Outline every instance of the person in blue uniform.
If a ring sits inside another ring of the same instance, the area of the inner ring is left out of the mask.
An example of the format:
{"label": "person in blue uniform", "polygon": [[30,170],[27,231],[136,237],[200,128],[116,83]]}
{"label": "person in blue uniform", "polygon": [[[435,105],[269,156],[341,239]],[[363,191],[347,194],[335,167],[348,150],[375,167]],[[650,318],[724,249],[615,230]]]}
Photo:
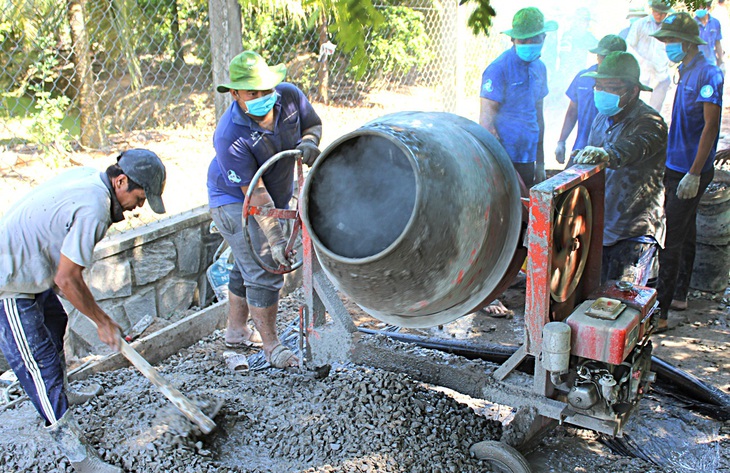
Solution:
{"label": "person in blue uniform", "polygon": [[707,0],[704,2],[705,8],[696,10],[695,13],[695,19],[698,24],[700,33],[699,34],[700,38],[708,44],[703,45],[699,45],[699,49],[710,63],[722,68],[723,64],[724,51],[721,43],[722,37],[721,24],[717,19],[711,16],[709,10],[712,5],[712,0]]}
{"label": "person in blue uniform", "polygon": [[[626,42],[619,36],[610,34],[600,40],[597,47],[589,51],[597,56],[597,64],[583,70],[576,75],[566,92],[570,100],[557,146],[555,152],[556,160],[561,164],[565,164],[566,150],[566,140],[577,123],[577,135],[572,150],[582,149],[587,143],[592,123],[598,112],[594,103],[594,91],[595,79],[582,76],[589,72],[595,72],[605,57],[613,51],[627,51]],[[569,162],[567,168],[573,163]]]}
{"label": "person in blue uniform", "polygon": [[[276,330],[279,290],[283,284],[283,276],[266,271],[258,265],[245,241],[242,216],[244,197],[255,173],[273,155],[286,150],[301,150],[303,163],[311,166],[320,153],[318,147],[322,129],[321,120],[301,90],[285,81],[286,67],[282,64],[270,67],[258,53],[246,50],[232,60],[229,68],[230,82],[217,87],[218,92],[231,94],[233,102],[221,118],[216,128],[213,139],[216,154],[209,167],[207,181],[210,211],[217,228],[231,248],[243,281],[243,285],[229,283],[229,297],[232,301],[226,336],[226,344],[246,341],[255,342],[247,323],[250,315],[259,334],[266,359],[277,369],[295,365],[297,360],[293,352],[280,343]],[[293,192],[294,159],[282,159],[265,172],[252,195],[251,205],[264,208],[287,208]],[[249,223],[248,229],[254,249],[269,266],[290,266],[292,255],[286,253],[287,242],[278,219],[256,215]]]}
{"label": "person in blue uniform", "polygon": [[698,24],[689,13],[681,12],[669,16],[663,21],[659,30],[652,35],[665,44],[667,56],[672,62],[679,63],[679,80],[673,105],[664,182],[666,193],[665,207],[667,227],[665,248],[660,252],[657,287],[660,312],[659,330],[667,330],[667,314],[674,299],[676,308],[686,308],[686,296],[694,262],[696,237],[696,213],[701,198],[714,175],[713,163],[719,136],[724,79],[721,70],[710,62],[698,48],[706,42],[700,38]]}
{"label": "person in blue uniform", "polygon": [[513,46],[502,54],[483,71],[480,93],[480,112],[479,123],[496,137],[505,149],[522,180],[528,188],[545,179],[543,139],[544,133],[543,100],[548,93],[546,67],[540,59],[546,32],[557,30],[557,24],[551,21],[545,22],[543,13],[533,6],[518,11],[513,18],[512,28],[504,33],[511,37]]}

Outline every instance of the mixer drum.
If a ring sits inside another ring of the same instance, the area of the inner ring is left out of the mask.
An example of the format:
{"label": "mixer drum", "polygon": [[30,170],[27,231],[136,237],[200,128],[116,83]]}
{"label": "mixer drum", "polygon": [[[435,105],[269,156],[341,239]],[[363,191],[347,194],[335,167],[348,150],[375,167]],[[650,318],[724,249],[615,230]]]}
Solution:
{"label": "mixer drum", "polygon": [[479,125],[462,117],[447,113],[402,112],[381,117],[338,139],[327,148],[310,171],[302,191],[302,220],[310,234],[319,263],[337,288],[346,294],[368,313],[385,322],[406,327],[427,327],[450,322],[487,304],[509,283],[525,258],[520,238],[525,218],[520,198],[520,182],[508,156],[496,139]]}

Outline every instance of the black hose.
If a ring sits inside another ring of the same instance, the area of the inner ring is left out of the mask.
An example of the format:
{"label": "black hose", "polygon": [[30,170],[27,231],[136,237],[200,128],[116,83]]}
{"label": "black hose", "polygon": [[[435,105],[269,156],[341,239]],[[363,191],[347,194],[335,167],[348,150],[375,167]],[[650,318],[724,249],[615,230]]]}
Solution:
{"label": "black hose", "polygon": [[[678,390],[687,397],[708,405],[717,406],[719,409],[713,417],[720,420],[730,418],[730,396],[714,386],[707,384],[690,374],[653,355],[651,370],[657,374],[657,384],[667,385]],[[400,333],[391,331],[382,331],[360,328],[360,332],[376,335],[384,335],[400,341],[414,344],[424,348],[432,349],[450,353],[472,359],[481,359],[500,364],[507,360],[519,347],[508,345],[478,344],[462,340],[447,340]],[[529,374],[534,374],[534,358],[529,356],[516,369]]]}

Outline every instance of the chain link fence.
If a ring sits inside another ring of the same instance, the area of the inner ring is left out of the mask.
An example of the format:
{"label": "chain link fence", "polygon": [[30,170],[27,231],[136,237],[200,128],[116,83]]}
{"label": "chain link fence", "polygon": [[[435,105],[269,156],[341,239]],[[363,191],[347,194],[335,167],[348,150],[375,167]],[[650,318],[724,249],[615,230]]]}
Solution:
{"label": "chain link fence", "polygon": [[[4,202],[11,203],[28,190],[70,166],[91,165],[102,169],[113,162],[112,154],[131,147],[147,147],[157,152],[169,166],[165,202],[171,214],[206,203],[204,174],[212,154],[211,138],[215,122],[207,0],[24,0],[5,3],[0,16],[0,190]],[[337,40],[327,34],[327,17],[315,22],[264,5],[243,10],[243,48],[259,51],[271,64],[283,62],[288,65],[288,79],[308,94],[325,124],[326,143],[380,115],[406,109],[452,111],[476,120],[478,113],[478,90],[482,69],[506,47],[506,37],[476,38],[465,25],[469,12],[455,1],[409,0],[400,4],[384,3],[375,4],[384,17],[383,28],[366,32],[367,63],[356,63],[338,47],[332,54],[321,54],[321,45]],[[155,220],[157,216],[143,209],[117,227],[121,230]]]}

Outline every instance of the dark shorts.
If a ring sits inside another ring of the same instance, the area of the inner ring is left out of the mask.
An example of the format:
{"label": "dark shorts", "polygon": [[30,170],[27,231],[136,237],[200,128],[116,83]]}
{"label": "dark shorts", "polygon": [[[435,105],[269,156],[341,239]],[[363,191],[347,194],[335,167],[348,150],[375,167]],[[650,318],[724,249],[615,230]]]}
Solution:
{"label": "dark shorts", "polygon": [[[243,233],[242,216],[243,203],[234,203],[211,209],[211,215],[218,229],[232,250],[236,263],[238,274],[232,271],[229,277],[229,291],[241,297],[245,297],[249,305],[260,308],[272,306],[278,302],[279,291],[283,284],[283,276],[271,273],[260,267],[250,252]],[[263,233],[252,217],[248,225],[253,247],[260,253],[262,260],[271,266],[276,266],[271,257],[268,243]]]}

